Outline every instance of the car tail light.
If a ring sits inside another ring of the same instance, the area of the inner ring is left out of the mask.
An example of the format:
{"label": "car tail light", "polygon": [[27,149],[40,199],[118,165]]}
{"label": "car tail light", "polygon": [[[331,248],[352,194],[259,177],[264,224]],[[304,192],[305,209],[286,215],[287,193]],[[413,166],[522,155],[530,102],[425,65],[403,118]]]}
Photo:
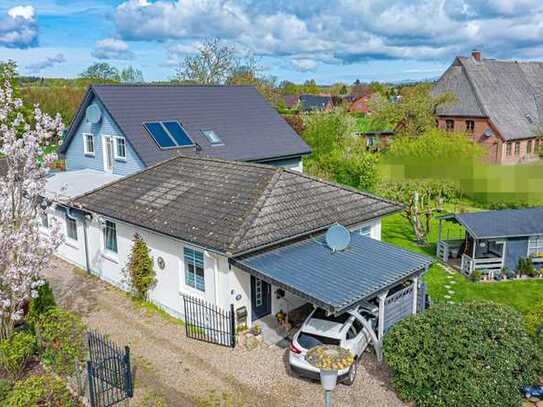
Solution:
{"label": "car tail light", "polygon": [[289,350],[294,353],[299,354],[302,352],[300,349],[295,346],[293,342],[292,341],[289,345]]}

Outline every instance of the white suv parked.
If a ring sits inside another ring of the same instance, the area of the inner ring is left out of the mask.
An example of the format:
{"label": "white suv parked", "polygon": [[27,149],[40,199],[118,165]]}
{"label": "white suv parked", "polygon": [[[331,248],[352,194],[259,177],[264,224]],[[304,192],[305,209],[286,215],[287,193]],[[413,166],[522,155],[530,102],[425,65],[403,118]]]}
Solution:
{"label": "white suv parked", "polygon": [[361,321],[365,320],[375,329],[377,322],[378,308],[369,305],[337,316],[328,315],[325,311],[318,308],[314,310],[304,322],[301,328],[294,336],[289,346],[289,363],[292,371],[302,376],[317,380],[320,380],[320,371],[308,363],[305,358],[307,351],[314,347],[325,344],[341,346],[351,351],[355,357],[355,361],[350,369],[343,369],[338,372],[338,381],[342,382],[347,385],[352,385],[356,377],[360,357],[370,342],[370,336]]}

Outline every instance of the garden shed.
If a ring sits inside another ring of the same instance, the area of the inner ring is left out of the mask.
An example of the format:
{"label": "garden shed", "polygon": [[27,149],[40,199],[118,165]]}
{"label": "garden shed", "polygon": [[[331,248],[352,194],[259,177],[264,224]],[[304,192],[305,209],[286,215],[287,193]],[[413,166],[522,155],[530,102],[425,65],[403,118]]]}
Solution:
{"label": "garden shed", "polygon": [[[540,269],[543,264],[543,208],[528,208],[453,214],[449,214],[438,217],[439,221],[439,233],[436,251],[437,258],[458,268],[462,273],[469,276],[476,270],[491,278],[504,269],[512,271],[516,270],[520,259],[530,258],[536,269]],[[463,235],[458,235],[452,238],[446,225],[451,222],[463,227]]]}

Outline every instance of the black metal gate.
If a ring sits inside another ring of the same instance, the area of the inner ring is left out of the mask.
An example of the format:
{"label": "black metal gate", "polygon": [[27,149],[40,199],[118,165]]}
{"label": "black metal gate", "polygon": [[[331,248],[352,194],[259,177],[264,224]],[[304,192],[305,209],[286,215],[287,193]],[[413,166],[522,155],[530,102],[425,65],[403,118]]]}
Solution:
{"label": "black metal gate", "polygon": [[88,332],[87,337],[90,359],[87,363],[87,371],[89,386],[89,399],[91,407],[106,407],[114,405],[133,396],[133,385],[130,364],[130,350],[128,346],[121,348],[103,336],[95,332]]}
{"label": "black metal gate", "polygon": [[234,307],[232,303],[229,310],[225,310],[215,305],[200,299],[189,296],[183,296],[184,300],[185,321],[186,333],[187,337],[228,347],[235,348],[235,322]]}

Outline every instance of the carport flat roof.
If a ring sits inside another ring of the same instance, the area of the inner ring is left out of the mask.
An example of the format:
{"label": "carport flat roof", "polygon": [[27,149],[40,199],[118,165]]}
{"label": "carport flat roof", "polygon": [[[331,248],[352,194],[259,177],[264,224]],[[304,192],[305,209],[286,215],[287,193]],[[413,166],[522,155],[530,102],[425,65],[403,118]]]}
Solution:
{"label": "carport flat roof", "polygon": [[323,235],[252,255],[229,260],[236,266],[262,280],[285,289],[332,313],[340,313],[356,306],[363,300],[369,299],[427,268],[433,261],[431,257],[419,254],[373,239],[353,233],[350,246],[343,251],[333,253],[327,246]]}

